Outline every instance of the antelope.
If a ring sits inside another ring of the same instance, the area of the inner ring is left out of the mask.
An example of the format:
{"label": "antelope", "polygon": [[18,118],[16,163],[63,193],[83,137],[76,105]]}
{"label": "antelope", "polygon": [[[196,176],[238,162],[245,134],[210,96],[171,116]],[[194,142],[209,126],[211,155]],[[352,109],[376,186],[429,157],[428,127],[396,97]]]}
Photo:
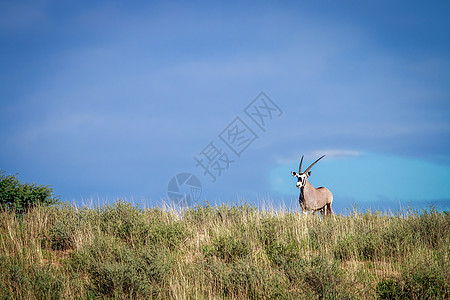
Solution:
{"label": "antelope", "polygon": [[292,176],[297,177],[298,179],[296,186],[300,189],[299,203],[303,213],[306,214],[307,211],[312,211],[313,215],[314,215],[316,211],[320,211],[322,215],[327,216],[325,215],[332,214],[331,203],[332,205],[333,195],[327,188],[323,187],[315,188],[308,182],[308,177],[311,175],[310,168],[326,155],[323,155],[313,163],[302,173],[301,167],[302,169],[303,156],[302,156],[299,167],[299,174],[293,171],[291,172]]}

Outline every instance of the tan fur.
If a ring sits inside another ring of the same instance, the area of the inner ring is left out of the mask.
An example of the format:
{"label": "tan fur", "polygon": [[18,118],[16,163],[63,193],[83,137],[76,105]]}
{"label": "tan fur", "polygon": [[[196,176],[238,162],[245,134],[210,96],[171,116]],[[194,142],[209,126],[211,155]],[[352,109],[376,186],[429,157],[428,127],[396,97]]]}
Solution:
{"label": "tan fur", "polygon": [[313,163],[304,171],[302,173],[302,168],[303,156],[302,156],[299,167],[299,173],[291,172],[292,175],[298,178],[297,187],[301,189],[299,200],[299,203],[302,209],[303,213],[311,210],[314,215],[316,211],[320,211],[323,216],[329,215],[333,214],[332,213],[331,205],[333,200],[333,195],[327,188],[323,187],[315,188],[309,183],[308,178],[311,172],[307,172],[319,161],[326,155],[323,155]]}
{"label": "tan fur", "polygon": [[315,188],[311,185],[307,179],[306,180],[304,187],[301,188],[301,194],[299,201],[301,207],[303,212],[311,211],[314,215],[316,211],[320,211],[322,215],[326,216],[327,215],[331,215],[332,213],[331,205],[333,200],[333,196],[331,192],[327,188],[323,187]]}

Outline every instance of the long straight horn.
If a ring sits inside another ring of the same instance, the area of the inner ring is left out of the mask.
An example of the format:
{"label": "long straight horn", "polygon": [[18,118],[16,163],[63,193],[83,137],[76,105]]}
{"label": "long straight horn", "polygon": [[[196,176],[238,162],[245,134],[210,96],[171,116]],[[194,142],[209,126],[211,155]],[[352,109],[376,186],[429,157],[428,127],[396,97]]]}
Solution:
{"label": "long straight horn", "polygon": [[301,161],[299,167],[299,174],[303,173],[301,171],[301,170],[303,158],[305,156],[302,155]]}
{"label": "long straight horn", "polygon": [[303,173],[305,173],[309,171],[312,167],[313,165],[317,163],[320,159],[321,159],[326,155],[324,155],[322,156],[309,166]]}

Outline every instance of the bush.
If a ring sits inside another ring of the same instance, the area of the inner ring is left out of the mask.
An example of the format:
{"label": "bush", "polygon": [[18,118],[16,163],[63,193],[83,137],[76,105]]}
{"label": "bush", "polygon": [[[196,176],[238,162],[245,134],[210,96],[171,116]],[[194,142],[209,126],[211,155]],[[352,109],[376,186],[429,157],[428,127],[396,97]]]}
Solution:
{"label": "bush", "polygon": [[450,231],[450,214],[446,213],[442,214],[432,207],[430,210],[426,210],[419,216],[409,218],[407,223],[409,226],[408,230],[417,236],[416,241],[419,241],[424,244],[429,245],[432,247],[440,247],[446,244],[447,242],[446,238],[448,238]]}
{"label": "bush", "polygon": [[63,288],[63,282],[53,267],[49,266],[39,266],[31,265],[23,261],[15,259],[8,259],[0,257],[0,299],[12,299],[17,298],[26,299],[30,298],[41,299],[60,299]]}
{"label": "bush", "polygon": [[59,202],[59,198],[53,195],[53,189],[48,186],[24,183],[22,183],[17,179],[15,175],[5,175],[5,171],[0,171],[0,207],[13,210],[19,213],[24,213],[29,209],[38,205],[52,205]]}
{"label": "bush", "polygon": [[41,268],[33,267],[34,271],[34,280],[32,280],[33,284],[32,289],[34,292],[34,296],[38,299],[61,299],[61,294],[63,287],[63,283],[61,279],[51,267],[46,266]]}
{"label": "bush", "polygon": [[143,249],[136,251],[130,247],[123,241],[114,237],[108,236],[99,236],[90,245],[86,245],[82,250],[75,252],[70,261],[70,268],[76,272],[86,272],[92,281],[92,285],[87,287],[96,294],[104,297],[127,298],[145,298],[154,293],[162,291],[163,280],[170,274],[172,267],[172,260],[169,253],[162,250],[150,249]]}
{"label": "bush", "polygon": [[448,274],[449,264],[448,259],[441,257],[437,257],[432,259],[423,259],[412,258],[403,269],[401,278],[391,278],[381,280],[377,285],[376,291],[379,299],[448,299],[450,295],[449,275]]}
{"label": "bush", "polygon": [[302,276],[305,285],[321,299],[336,298],[339,293],[337,288],[341,285],[342,279],[342,272],[339,270],[338,265],[335,261],[331,261],[325,257],[319,256],[311,259],[309,263],[306,266],[304,272]]}
{"label": "bush", "polygon": [[232,293],[236,298],[251,299],[276,299],[274,298],[286,299],[286,291],[289,289],[286,281],[280,274],[268,272],[259,266],[247,260],[239,260],[231,265],[231,279]]}
{"label": "bush", "polygon": [[140,270],[129,264],[125,264],[116,262],[106,262],[95,266],[90,272],[95,290],[95,292],[103,296],[108,297],[123,298],[127,296],[134,298],[138,296],[142,297],[148,294],[150,286],[148,281],[144,273],[140,272]]}
{"label": "bush", "polygon": [[287,244],[281,243],[274,243],[269,247],[267,247],[267,254],[269,258],[277,267],[281,269],[292,285],[295,285],[301,282],[303,273],[303,270],[306,263],[304,259],[301,256],[299,250],[299,244],[294,240]]}
{"label": "bush", "polygon": [[353,240],[355,239],[353,235],[348,235],[344,236],[340,236],[337,242],[334,247],[334,258],[342,261],[346,260],[350,260],[351,258],[356,257],[355,241]]}
{"label": "bush", "polygon": [[187,234],[185,227],[182,222],[171,220],[168,222],[162,221],[162,214],[161,210],[156,209],[146,212],[131,204],[118,199],[113,205],[107,205],[97,210],[101,229],[103,233],[114,236],[122,240],[133,248],[145,246],[154,247],[166,247],[172,250],[177,248],[180,243],[182,243]]}
{"label": "bush", "polygon": [[375,261],[380,258],[385,247],[390,247],[390,245],[387,246],[381,243],[378,234],[368,231],[366,232],[360,232],[352,235],[342,236],[338,238],[337,242],[334,246],[334,257],[342,261],[345,260],[349,260],[355,257],[361,260]]}
{"label": "bush", "polygon": [[287,281],[281,273],[275,272],[270,272],[266,270],[246,259],[241,259],[230,263],[226,263],[220,260],[211,260],[202,265],[201,273],[206,275],[209,281],[215,282],[215,288],[218,293],[215,298],[246,299],[285,299],[294,298],[289,296],[289,287]]}
{"label": "bush", "polygon": [[204,248],[204,255],[213,255],[223,260],[227,263],[246,257],[251,251],[249,243],[243,239],[230,236],[220,236],[214,240],[212,249],[209,249],[207,244]]}
{"label": "bush", "polygon": [[69,226],[72,224],[67,224],[63,222],[58,222],[57,224],[49,229],[50,236],[49,241],[50,239],[50,245],[52,250],[61,250],[74,249],[74,242],[72,236],[72,231],[69,230],[74,226]]}
{"label": "bush", "polygon": [[378,283],[377,285],[376,292],[379,300],[380,299],[402,299],[404,298],[402,285],[398,280],[394,279],[384,279]]}
{"label": "bush", "polygon": [[442,258],[438,260],[433,259],[430,261],[421,261],[404,269],[402,276],[405,282],[404,287],[404,292],[409,299],[447,299],[450,295],[449,276],[448,272],[449,268],[449,264],[448,260]]}

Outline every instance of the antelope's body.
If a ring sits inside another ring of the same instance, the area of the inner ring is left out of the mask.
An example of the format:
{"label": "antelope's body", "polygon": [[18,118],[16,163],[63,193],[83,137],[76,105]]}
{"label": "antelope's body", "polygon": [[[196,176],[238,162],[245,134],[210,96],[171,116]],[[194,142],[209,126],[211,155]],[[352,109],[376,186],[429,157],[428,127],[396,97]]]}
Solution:
{"label": "antelope's body", "polygon": [[299,203],[301,207],[303,212],[310,211],[314,214],[316,211],[320,211],[324,215],[332,214],[331,204],[333,200],[333,196],[331,192],[325,187],[314,188],[306,179],[306,183],[301,189],[299,199]]}
{"label": "antelope's body", "polygon": [[333,199],[333,195],[327,188],[323,187],[315,188],[309,183],[308,178],[312,172],[308,172],[312,167],[316,163],[326,155],[324,155],[317,160],[312,164],[303,172],[301,170],[303,155],[299,167],[299,173],[291,172],[292,175],[298,178],[297,186],[300,190],[299,203],[302,209],[303,213],[311,211],[314,215],[316,211],[320,211],[324,215],[332,214],[331,206]]}

